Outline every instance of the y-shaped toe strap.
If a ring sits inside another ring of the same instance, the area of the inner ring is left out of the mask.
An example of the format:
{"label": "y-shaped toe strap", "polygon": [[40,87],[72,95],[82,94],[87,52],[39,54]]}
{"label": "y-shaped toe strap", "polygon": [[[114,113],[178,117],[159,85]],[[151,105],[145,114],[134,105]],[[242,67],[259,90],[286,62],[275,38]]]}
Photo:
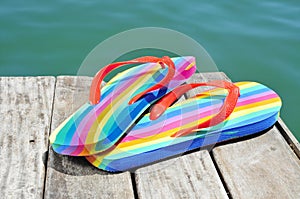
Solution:
{"label": "y-shaped toe strap", "polygon": [[170,82],[174,76],[175,72],[175,66],[172,60],[167,56],[165,56],[161,58],[150,56],[144,56],[146,57],[142,57],[134,59],[129,61],[117,62],[110,64],[101,69],[95,76],[92,82],[90,89],[90,95],[89,100],[92,105],[98,104],[100,102],[101,94],[101,83],[107,74],[108,74],[115,69],[125,65],[131,64],[146,63],[159,63],[163,69],[166,64],[168,68],[168,72],[166,76],[158,83],[133,97],[129,102],[129,104],[132,104],[138,100],[144,95],[149,92],[162,88]]}
{"label": "y-shaped toe strap", "polygon": [[201,86],[211,86],[216,87],[223,88],[228,90],[228,94],[224,101],[223,105],[218,113],[211,118],[197,125],[187,129],[182,130],[170,136],[175,137],[186,135],[192,133],[194,130],[214,126],[222,122],[228,118],[233,111],[236,105],[239,95],[239,88],[232,83],[225,81],[212,81],[205,83],[199,83],[187,84],[179,86],[159,100],[153,107],[150,112],[150,120],[154,120],[161,116],[170,105],[175,101],[180,98],[183,94],[192,89]]}

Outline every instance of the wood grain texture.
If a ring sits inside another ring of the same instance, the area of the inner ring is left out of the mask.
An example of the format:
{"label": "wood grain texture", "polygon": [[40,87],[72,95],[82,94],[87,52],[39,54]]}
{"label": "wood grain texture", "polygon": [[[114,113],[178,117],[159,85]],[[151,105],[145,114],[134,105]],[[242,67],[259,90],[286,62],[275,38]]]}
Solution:
{"label": "wood grain texture", "polygon": [[[134,198],[134,197],[130,173],[126,172],[117,174],[111,174],[95,168],[83,157],[74,157],[64,156],[57,154],[50,148],[49,153],[47,173],[45,194],[45,198],[92,198]],[[86,77],[58,77],[56,86],[52,124],[52,131],[64,120],[84,103],[88,102],[89,89],[92,78]]]}
{"label": "wood grain texture", "polygon": [[[53,130],[66,118],[88,99],[89,87],[92,78],[82,77],[58,77],[55,89],[55,77],[0,77],[0,120],[2,124],[0,128],[0,198],[43,198],[44,182],[46,176],[45,198],[134,198],[130,174],[128,172],[116,174],[110,174],[99,170],[90,165],[84,158],[62,156],[54,153],[50,147],[47,163],[48,135],[50,130],[51,114],[53,99],[55,90],[55,97],[52,124],[51,129]],[[225,145],[215,147],[212,152],[214,158],[230,193],[233,198],[300,198],[300,161],[295,153],[299,154],[299,143],[280,119],[273,128],[266,133],[257,137],[243,141],[239,140]],[[227,198],[226,192],[223,187],[207,149],[176,158],[171,159],[139,169],[135,173],[137,191],[139,198]],[[198,82],[216,79],[228,79],[224,73],[205,73],[196,75],[190,82]],[[197,88],[194,93],[187,93],[188,97],[198,93]],[[45,175],[46,163],[48,167]]]}
{"label": "wood grain texture", "polygon": [[300,198],[300,161],[290,148],[276,127],[274,127],[263,135],[247,140],[221,146],[219,146],[213,149],[213,154],[230,192],[234,199],[235,198]]}
{"label": "wood grain texture", "polygon": [[185,198],[189,199],[196,198],[228,198],[225,190],[222,185],[222,183],[218,176],[217,172],[207,150],[200,151],[162,162],[142,168],[138,169],[135,174],[136,179],[137,191],[139,198],[143,199],[154,198],[152,199],[163,198],[169,199],[176,198]]}
{"label": "wood grain texture", "polygon": [[55,81],[55,77],[0,77],[0,122],[1,120],[0,130],[0,198],[42,198],[44,186],[45,168],[44,162],[48,148],[48,137],[50,129],[51,114],[54,91]]}

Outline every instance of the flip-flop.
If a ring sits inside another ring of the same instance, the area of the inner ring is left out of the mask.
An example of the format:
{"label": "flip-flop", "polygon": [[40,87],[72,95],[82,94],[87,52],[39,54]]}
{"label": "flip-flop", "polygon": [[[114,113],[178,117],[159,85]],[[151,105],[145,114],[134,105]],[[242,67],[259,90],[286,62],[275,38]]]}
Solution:
{"label": "flip-flop", "polygon": [[[253,134],[258,133],[269,128],[277,121],[281,105],[280,97],[271,89],[261,84],[254,82],[244,82],[232,83],[221,81],[214,81],[214,82],[194,84],[180,86],[159,100],[153,107],[150,113],[146,115],[133,127],[131,131],[114,146],[110,150],[94,155],[86,157],[88,161],[96,167],[100,169],[112,172],[123,171],[128,170],[152,163],[162,159],[178,155],[191,150],[229,140]],[[222,89],[219,88],[207,91],[196,96],[167,108],[179,96],[188,90],[195,87],[204,85],[222,87],[230,91],[225,100],[224,99],[227,93]]]}
{"label": "flip-flop", "polygon": [[[149,56],[139,58],[129,61],[113,63],[105,67],[98,72],[92,82],[90,93],[90,102],[85,104],[61,124],[50,136],[50,142],[55,152],[66,155],[77,156],[82,156],[91,155],[106,150],[115,144],[149,106],[175,87],[185,82],[196,70],[194,57],[179,57],[170,59],[169,57],[158,58]],[[136,64],[145,63],[131,68],[121,72],[100,89],[100,85],[105,76],[114,69],[122,66],[126,64]],[[164,68],[165,64],[168,68]]]}

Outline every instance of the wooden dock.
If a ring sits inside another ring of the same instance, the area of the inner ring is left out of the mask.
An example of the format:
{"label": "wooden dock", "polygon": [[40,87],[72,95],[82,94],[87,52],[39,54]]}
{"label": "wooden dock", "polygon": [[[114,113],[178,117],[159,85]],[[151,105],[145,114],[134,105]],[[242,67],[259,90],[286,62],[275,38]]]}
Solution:
{"label": "wooden dock", "polygon": [[[127,172],[112,174],[94,168],[83,157],[70,157],[58,155],[52,151],[48,141],[49,134],[64,120],[88,99],[89,89],[92,78],[88,77],[62,76],[58,77],[0,77],[0,198],[45,198],[49,199],[64,198],[118,198],[123,199],[140,198],[144,199],[149,198],[157,199],[164,198],[270,198],[300,198],[300,145],[281,119],[270,130],[254,137],[211,147],[141,168],[132,173]],[[195,75],[191,81],[206,81],[214,79],[230,79],[223,73],[204,73]]]}

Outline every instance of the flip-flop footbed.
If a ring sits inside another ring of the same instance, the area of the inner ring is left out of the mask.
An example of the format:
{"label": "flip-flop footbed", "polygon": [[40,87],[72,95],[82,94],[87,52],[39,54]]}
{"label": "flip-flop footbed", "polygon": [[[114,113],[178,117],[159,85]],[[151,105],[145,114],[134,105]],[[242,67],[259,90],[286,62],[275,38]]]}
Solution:
{"label": "flip-flop footbed", "polygon": [[127,105],[130,99],[137,94],[147,89],[161,81],[168,72],[168,68],[162,69],[159,64],[151,63],[139,65],[120,73],[108,82],[101,90],[101,99],[99,104],[93,105],[86,103],[60,125],[50,136],[50,141],[54,150],[58,153],[66,155],[79,156],[85,156],[101,152],[113,146],[141,114],[153,103],[175,87],[185,82],[196,70],[194,57],[178,57],[172,59],[176,69],[174,77],[169,84],[162,88],[148,93],[138,101],[131,105]]}
{"label": "flip-flop footbed", "polygon": [[107,151],[94,155],[86,157],[88,161],[98,168],[111,172],[127,170],[151,163],[162,159],[181,154],[188,151],[205,146],[249,135],[260,132],[270,127],[277,121],[281,105],[281,101],[278,95],[273,91],[264,85],[254,82],[239,82],[234,84],[240,88],[240,96],[233,112],[224,122],[214,127],[207,128],[186,136],[178,137],[171,137],[171,135],[182,129],[189,128],[206,120],[216,114],[222,104],[226,94],[223,89],[215,89],[197,97],[194,97],[168,108],[164,114],[156,120],[152,121],[149,118],[149,114],[145,115],[122,140],[120,140],[116,146]]}

